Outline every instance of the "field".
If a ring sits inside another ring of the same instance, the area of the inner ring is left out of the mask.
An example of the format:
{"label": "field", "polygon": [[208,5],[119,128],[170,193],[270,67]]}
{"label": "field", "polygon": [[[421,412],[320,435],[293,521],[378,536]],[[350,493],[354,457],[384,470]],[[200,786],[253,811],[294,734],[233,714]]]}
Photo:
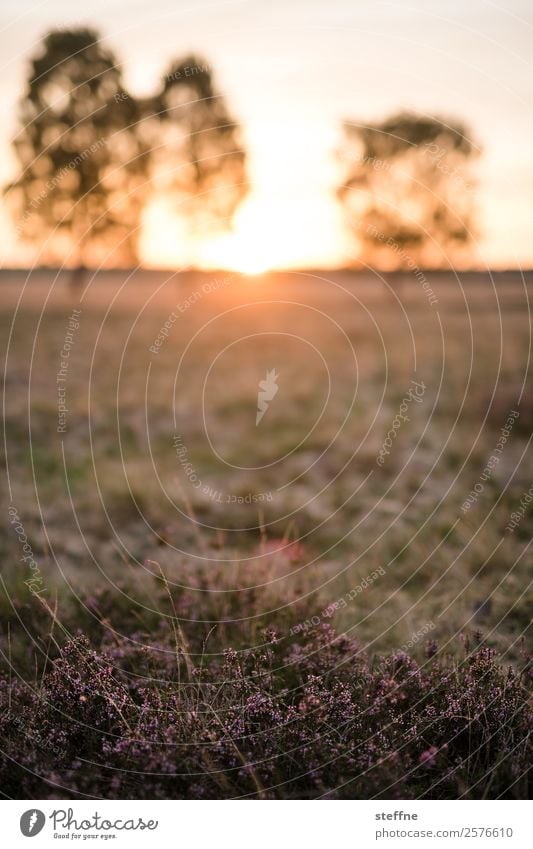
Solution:
{"label": "field", "polygon": [[[86,289],[72,292],[64,275],[3,273],[0,324],[6,370],[1,613],[3,662],[22,723],[15,724],[9,687],[1,690],[8,757],[4,794],[126,796],[439,796],[524,795],[524,736],[531,569],[533,386],[530,375],[532,274],[432,274],[422,281],[411,276],[310,272],[244,277],[234,274],[103,273],[86,279]],[[314,750],[304,733],[268,744],[255,738],[296,718],[323,739],[324,749]],[[372,742],[360,759],[346,760],[348,741],[365,733]],[[468,694],[470,715],[449,704]],[[268,399],[257,424],[258,390]],[[385,704],[365,726],[365,710]],[[323,770],[330,753],[338,768]],[[142,704],[142,723],[131,720]],[[292,776],[300,757],[306,768]]]}

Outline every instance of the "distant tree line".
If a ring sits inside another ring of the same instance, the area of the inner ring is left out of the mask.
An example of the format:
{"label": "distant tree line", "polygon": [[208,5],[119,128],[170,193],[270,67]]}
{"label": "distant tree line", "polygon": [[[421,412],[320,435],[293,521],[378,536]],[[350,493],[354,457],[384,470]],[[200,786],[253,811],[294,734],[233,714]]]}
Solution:
{"label": "distant tree line", "polygon": [[[195,235],[207,235],[218,229],[230,227],[234,214],[249,190],[241,131],[216,87],[211,66],[201,56],[189,55],[172,62],[152,97],[136,98],[125,88],[116,55],[102,43],[95,29],[51,30],[30,63],[28,84],[20,102],[20,129],[13,142],[19,166],[18,177],[6,187],[12,206],[18,236],[40,245],[43,258],[65,262],[81,271],[91,263],[102,261],[129,265],[137,263],[143,210],[153,197],[172,199]],[[379,267],[444,266],[468,249],[476,232],[471,165],[480,152],[467,126],[459,121],[401,112],[371,126],[345,122],[340,157],[343,175],[337,192],[361,262]]]}

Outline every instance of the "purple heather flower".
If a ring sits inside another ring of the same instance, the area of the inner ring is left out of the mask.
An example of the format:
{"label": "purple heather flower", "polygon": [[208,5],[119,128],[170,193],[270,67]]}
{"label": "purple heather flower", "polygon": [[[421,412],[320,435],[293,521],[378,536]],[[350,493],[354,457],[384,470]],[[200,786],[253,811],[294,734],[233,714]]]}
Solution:
{"label": "purple heather flower", "polygon": [[435,758],[438,753],[437,747],[431,746],[430,748],[422,753],[419,758],[420,763],[426,766],[432,766],[434,762]]}

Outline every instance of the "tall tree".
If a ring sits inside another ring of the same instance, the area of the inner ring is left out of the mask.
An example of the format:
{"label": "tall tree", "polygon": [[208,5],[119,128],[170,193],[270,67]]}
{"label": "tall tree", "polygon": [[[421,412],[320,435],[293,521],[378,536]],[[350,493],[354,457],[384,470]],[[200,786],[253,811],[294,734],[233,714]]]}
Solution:
{"label": "tall tree", "polygon": [[159,151],[155,159],[162,191],[177,201],[177,209],[188,219],[192,232],[201,238],[213,231],[230,227],[235,212],[249,190],[246,172],[246,159],[239,126],[231,116],[223,96],[217,91],[211,66],[199,56],[190,55],[172,63],[162,80],[161,89],[155,97],[146,102],[146,109],[158,122],[154,124],[156,133],[161,133]]}
{"label": "tall tree", "polygon": [[54,30],[45,37],[40,50],[31,63],[28,84],[20,105],[20,130],[13,143],[20,166],[19,176],[7,189],[12,200],[19,235],[41,246],[47,260],[60,260],[79,267],[104,258],[111,250],[113,263],[130,263],[135,261],[140,216],[146,195],[146,180],[149,163],[149,150],[137,131],[140,114],[138,102],[123,90],[120,69],[113,53],[102,45],[97,32],[90,29]]}
{"label": "tall tree", "polygon": [[470,172],[472,162],[480,152],[464,123],[401,112],[371,127],[347,122],[344,126],[344,144],[340,152],[345,175],[337,194],[344,206],[348,222],[359,245],[361,259],[368,263],[401,268],[414,261],[421,265],[436,267],[446,265],[469,247],[475,229],[473,195],[474,183]]}
{"label": "tall tree", "polygon": [[193,234],[203,238],[215,229],[228,227],[237,208],[248,191],[244,152],[240,138],[240,129],[229,114],[224,98],[216,91],[210,66],[198,57],[189,56],[172,64],[155,96],[142,100],[134,98],[122,85],[121,71],[114,54],[103,46],[96,31],[89,29],[53,30],[45,38],[37,56],[33,59],[26,91],[20,103],[20,130],[13,143],[20,166],[19,176],[6,188],[12,201],[18,234],[43,248],[41,254],[46,260],[66,261],[78,269],[77,280],[86,265],[107,258],[110,264],[130,264],[136,262],[142,212],[150,196],[157,193],[179,201],[176,205],[190,223]]}

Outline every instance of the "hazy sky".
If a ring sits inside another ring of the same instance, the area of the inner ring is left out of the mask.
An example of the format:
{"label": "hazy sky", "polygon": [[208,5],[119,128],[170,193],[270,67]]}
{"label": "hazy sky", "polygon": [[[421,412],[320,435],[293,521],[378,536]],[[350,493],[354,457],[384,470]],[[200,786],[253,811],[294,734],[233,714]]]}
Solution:
{"label": "hazy sky", "polygon": [[[333,192],[337,174],[334,151],[339,142],[341,121],[346,118],[371,122],[401,107],[466,119],[485,151],[479,166],[480,187],[477,197],[484,237],[479,247],[480,261],[496,266],[533,265],[533,72],[533,1],[509,0],[504,4],[482,0],[414,0],[391,2],[352,0],[99,0],[84,2],[3,0],[0,13],[2,121],[0,125],[0,178],[4,181],[12,175],[15,165],[8,143],[15,129],[15,104],[23,88],[28,59],[43,33],[50,27],[80,23],[96,26],[123,60],[126,84],[136,93],[150,92],[172,58],[192,50],[202,53],[214,66],[219,86],[227,96],[231,110],[242,123],[249,152],[253,192],[237,218],[235,235],[228,241],[202,247],[201,261],[219,264],[242,255],[265,265],[331,265],[348,260],[350,248]],[[148,217],[142,248],[144,260],[154,264],[187,259],[175,221],[155,207]],[[2,218],[5,262],[22,261],[23,256],[14,243],[5,212]]]}

